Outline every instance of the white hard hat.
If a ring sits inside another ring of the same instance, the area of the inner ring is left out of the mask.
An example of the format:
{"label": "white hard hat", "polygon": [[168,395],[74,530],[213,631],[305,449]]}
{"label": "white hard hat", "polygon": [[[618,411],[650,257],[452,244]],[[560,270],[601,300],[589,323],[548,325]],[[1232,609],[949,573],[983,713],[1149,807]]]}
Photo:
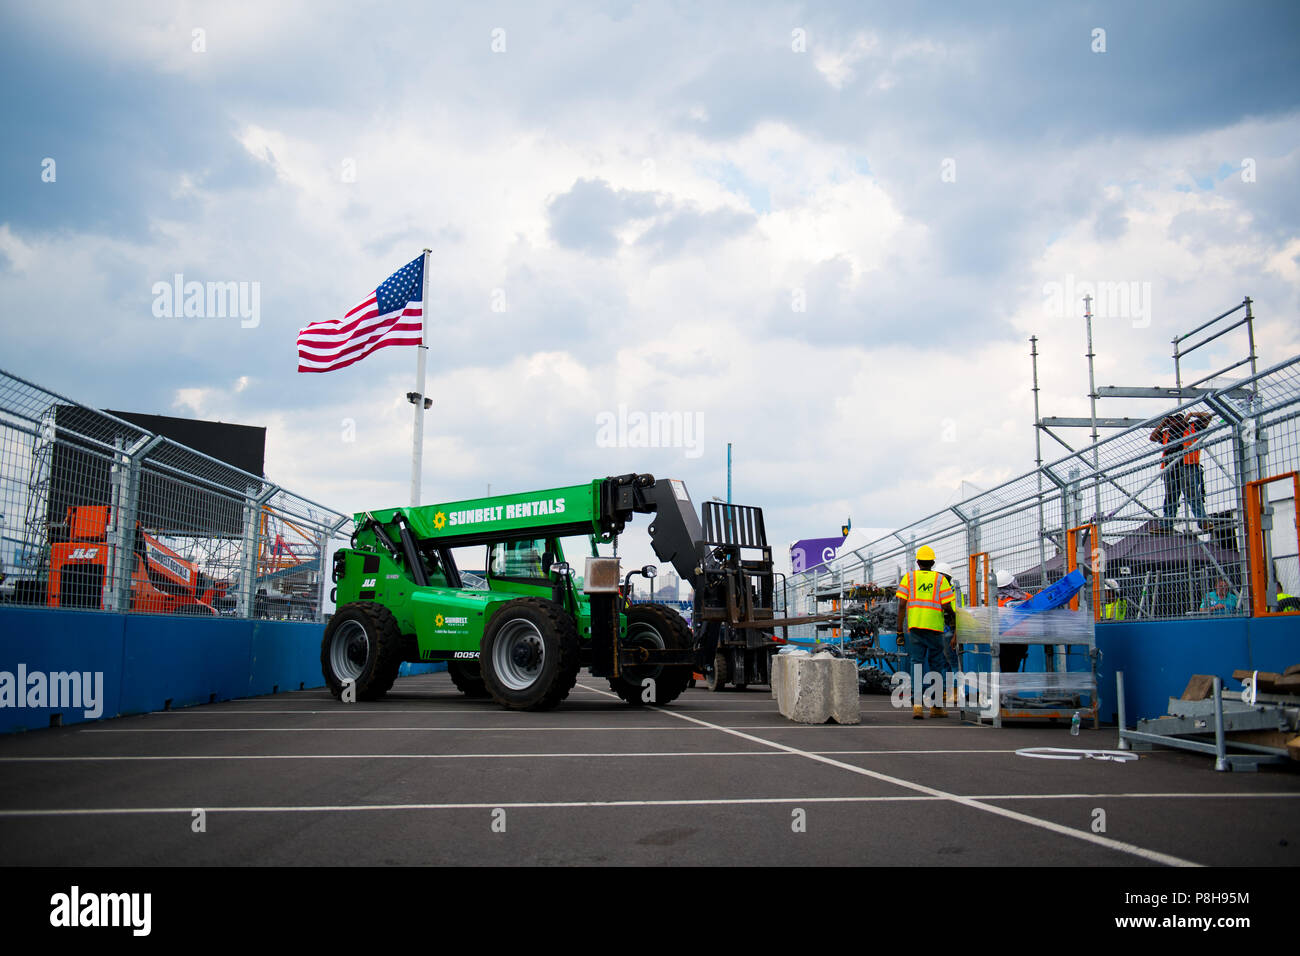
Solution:
{"label": "white hard hat", "polygon": [[1105,579],[1105,587],[1108,589],[1112,589],[1117,591],[1121,589],[1120,588],[1118,581],[1114,579]]}
{"label": "white hard hat", "polygon": [[939,562],[934,565],[932,569],[951,578],[953,574],[951,566],[943,562]]}
{"label": "white hard hat", "polygon": [[1002,588],[1010,586],[1014,583],[1014,576],[1009,572],[1002,570],[995,571],[997,588]]}

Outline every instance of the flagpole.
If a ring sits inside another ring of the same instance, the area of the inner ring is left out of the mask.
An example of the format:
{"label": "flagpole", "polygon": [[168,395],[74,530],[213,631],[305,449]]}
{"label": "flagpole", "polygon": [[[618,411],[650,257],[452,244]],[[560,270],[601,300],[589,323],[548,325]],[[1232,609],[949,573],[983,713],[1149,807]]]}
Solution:
{"label": "flagpole", "polygon": [[430,307],[429,291],[430,279],[430,249],[424,248],[421,330],[421,343],[417,348],[416,390],[413,401],[414,406],[412,463],[411,482],[411,506],[420,505],[421,487],[423,430],[423,417],[426,402],[425,396],[427,344],[427,325]]}

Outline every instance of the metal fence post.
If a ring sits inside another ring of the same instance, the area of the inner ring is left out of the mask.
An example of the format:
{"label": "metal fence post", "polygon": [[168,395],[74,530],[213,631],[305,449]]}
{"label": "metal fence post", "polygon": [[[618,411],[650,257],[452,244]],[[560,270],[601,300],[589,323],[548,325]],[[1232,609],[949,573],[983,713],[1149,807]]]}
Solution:
{"label": "metal fence post", "polygon": [[153,449],[163,442],[162,437],[145,435],[127,449],[119,435],[115,437],[114,461],[110,469],[110,496],[113,527],[111,534],[112,572],[110,581],[105,582],[104,608],[111,611],[130,611],[132,601],[132,575],[136,525],[138,519],[141,463]]}
{"label": "metal fence post", "polygon": [[122,436],[116,435],[114,439],[114,450],[109,472],[109,497],[112,526],[107,537],[111,563],[108,574],[102,584],[101,606],[108,611],[129,610],[130,594],[129,583],[124,587],[124,579],[129,573],[129,554],[128,539],[122,530],[128,520],[134,525],[134,509],[129,507],[129,502],[134,500],[134,496],[128,493],[130,459],[126,457],[125,446]]}
{"label": "metal fence post", "polygon": [[1117,750],[1131,750],[1131,746],[1124,734],[1127,729],[1126,720],[1126,708],[1123,671],[1116,671],[1117,716],[1119,736]]}
{"label": "metal fence post", "polygon": [[330,544],[350,519],[344,517],[335,522],[323,536],[324,544],[320,553],[320,595],[318,599],[316,618],[317,622],[323,620],[324,612],[325,596],[328,590],[328,583],[332,581],[332,555],[326,554]]}
{"label": "metal fence post", "polygon": [[322,531],[318,537],[318,582],[316,608],[314,620],[318,622],[322,620],[324,611],[325,599],[328,592],[327,584],[330,580],[328,552],[336,528],[326,531]]}
{"label": "metal fence post", "polygon": [[[966,550],[969,563],[969,556],[978,554],[983,550],[980,545],[981,541],[979,519],[980,506],[973,506],[971,518],[964,518],[966,539]],[[970,594],[976,593],[973,581],[967,582],[971,589]]]}
{"label": "metal fence post", "polygon": [[279,489],[277,485],[268,485],[259,495],[252,484],[246,487],[244,513],[244,528],[241,558],[241,584],[238,603],[238,616],[246,618],[253,618],[256,605],[256,578],[258,562],[258,547],[260,540],[260,519],[263,506]]}

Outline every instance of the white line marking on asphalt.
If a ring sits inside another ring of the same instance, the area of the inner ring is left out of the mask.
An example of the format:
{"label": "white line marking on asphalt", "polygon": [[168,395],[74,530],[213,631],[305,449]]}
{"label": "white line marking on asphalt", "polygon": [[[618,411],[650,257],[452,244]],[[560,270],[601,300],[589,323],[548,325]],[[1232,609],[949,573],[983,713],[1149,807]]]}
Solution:
{"label": "white line marking on asphalt", "polygon": [[[207,813],[297,813],[444,810],[476,810],[497,808],[532,809],[673,806],[720,806],[743,805],[895,803],[955,801],[1016,819],[1026,816],[1002,808],[982,806],[974,803],[975,799],[951,795],[908,795],[874,796],[737,798],[658,800],[447,803],[343,805],[204,807]],[[1165,799],[1207,798],[1292,798],[1300,795],[1275,793],[1241,794],[1133,793],[1103,794],[1000,795],[979,797],[980,800],[1020,800],[1154,798]],[[193,807],[151,807],[0,810],[0,818],[165,814],[193,814]],[[1073,836],[1076,832],[1037,818],[1027,817],[1037,826],[1063,830]],[[1143,854],[1154,853],[1139,847]]]}
{"label": "white line marking on asphalt", "polygon": [[[151,712],[137,716],[156,717],[234,717],[246,715],[265,715],[288,714],[319,715],[352,717],[358,715],[411,714],[450,714],[469,717],[486,716],[501,718],[511,713],[497,707],[475,710],[466,708],[414,709],[379,708],[359,710],[347,704],[331,709],[251,709],[209,710],[207,704],[189,709]],[[720,708],[702,708],[683,712],[714,714],[718,713],[759,714],[773,715],[777,712],[772,709],[736,710]],[[525,715],[520,714],[520,720],[525,719]]]}
{"label": "white line marking on asphalt", "polygon": [[[325,708],[320,707],[321,701],[304,701],[309,707],[287,707],[280,709],[269,709],[228,706],[236,702],[224,702],[217,704],[204,704],[164,711],[153,711],[140,716],[179,716],[247,714],[326,714],[433,713],[460,714],[472,716],[491,715],[501,716],[512,713],[495,705],[473,704],[467,703],[463,706],[428,708],[364,707],[340,704]],[[751,714],[764,714],[772,716],[778,713],[775,706],[768,708],[737,708],[690,705],[678,709],[688,712]],[[892,707],[864,707],[860,708],[864,713],[887,714],[900,712]],[[621,703],[610,709],[618,710],[624,707]]]}
{"label": "white line marking on asphalt", "polygon": [[1237,799],[1272,798],[1289,799],[1300,798],[1300,793],[1292,792],[1269,792],[1235,793],[1211,792],[1198,793],[1180,792],[1157,792],[1153,793],[1131,792],[1116,793],[1036,794],[1012,794],[968,795],[977,800],[1042,800],[1065,799],[1121,799],[1125,798],[1188,799]]}
{"label": "white line marking on asphalt", "polygon": [[811,760],[840,768],[848,771],[999,816],[1151,861],[1173,866],[1200,866],[1192,861],[1086,831],[1079,830],[1002,807],[992,805],[893,776],[846,763],[719,725],[713,725],[694,717],[657,707],[651,706],[652,710],[689,722],[706,726],[744,739],[801,755]]}
{"label": "white line marking on asphalt", "polygon": [[645,726],[637,727],[624,725],[603,727],[562,726],[532,727],[527,726],[475,727],[420,726],[384,727],[228,727],[200,728],[185,727],[167,728],[101,728],[80,730],[80,733],[91,734],[169,733],[176,734],[213,732],[234,734],[257,732],[318,733],[341,732],[399,732],[403,731],[422,732],[531,732],[616,731],[622,732],[641,731],[674,731],[681,728],[673,726]]}
{"label": "white line marking on asphalt", "polygon": [[[564,808],[739,805],[767,804],[902,802],[937,801],[943,798],[911,795],[891,796],[855,796],[843,797],[757,798],[597,801],[524,802],[445,803],[353,805],[203,807],[206,813],[272,813],[436,810],[456,810],[506,808]],[[35,809],[21,810],[0,810],[0,817],[53,817],[62,816],[193,813],[193,807],[140,807],[136,808]]]}
{"label": "white line marking on asphalt", "polygon": [[[0,757],[0,763],[33,763],[192,760],[234,760],[363,759],[379,760],[400,759],[463,759],[580,758],[709,757],[753,756],[762,757],[786,757],[795,755],[783,751],[755,750],[751,751],[706,752],[683,751],[667,752],[554,752],[443,754],[267,754],[245,755],[91,755]],[[822,754],[847,755],[895,755],[960,754],[1014,754],[1015,750],[872,751],[809,751]]]}
{"label": "white line marking on asphalt", "polygon": [[204,760],[396,760],[408,759],[416,760],[509,759],[546,758],[581,758],[714,757],[750,756],[769,757],[790,755],[769,751],[694,752],[621,752],[617,753],[583,752],[477,754],[276,754],[254,755],[177,755],[45,756],[0,758],[0,763],[55,762]]}
{"label": "white line marking on asphalt", "polygon": [[[673,725],[630,725],[604,726],[558,725],[536,727],[523,725],[480,727],[430,726],[408,726],[386,727],[366,726],[224,727],[203,728],[183,727],[122,727],[83,729],[77,732],[86,734],[129,733],[181,733],[316,732],[397,732],[401,731],[424,732],[497,732],[660,731],[734,729],[701,721],[702,726],[685,728]],[[959,728],[930,727],[907,725],[894,727],[882,725],[761,725],[745,726],[743,730],[837,730],[841,732],[852,730],[950,730]],[[662,711],[688,719],[675,712]]]}
{"label": "white line marking on asphalt", "polygon": [[341,705],[337,708],[322,710],[293,709],[267,710],[240,709],[236,710],[215,711],[198,707],[188,710],[158,711],[141,716],[156,717],[189,716],[202,717],[228,717],[249,715],[292,714],[315,715],[334,715],[350,717],[362,715],[407,714],[451,714],[461,716],[490,716],[500,718],[505,716],[509,713],[500,708],[478,711],[465,708],[425,709],[396,709],[390,708],[356,709],[350,705]]}

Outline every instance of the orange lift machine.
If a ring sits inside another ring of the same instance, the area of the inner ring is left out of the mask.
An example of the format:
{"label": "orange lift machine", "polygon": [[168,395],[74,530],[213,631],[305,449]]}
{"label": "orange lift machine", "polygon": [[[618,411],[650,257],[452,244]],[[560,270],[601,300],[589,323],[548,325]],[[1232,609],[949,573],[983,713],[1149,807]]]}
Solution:
{"label": "orange lift machine", "polygon": [[[68,541],[51,544],[47,605],[53,607],[104,609],[106,588],[112,586],[111,575],[113,544],[109,542],[110,506],[74,506],[67,510]],[[130,570],[130,610],[134,612],[165,613],[211,616],[218,614],[213,602],[226,594],[228,582],[214,580],[187,560],[146,532],[137,522],[133,537]]]}

